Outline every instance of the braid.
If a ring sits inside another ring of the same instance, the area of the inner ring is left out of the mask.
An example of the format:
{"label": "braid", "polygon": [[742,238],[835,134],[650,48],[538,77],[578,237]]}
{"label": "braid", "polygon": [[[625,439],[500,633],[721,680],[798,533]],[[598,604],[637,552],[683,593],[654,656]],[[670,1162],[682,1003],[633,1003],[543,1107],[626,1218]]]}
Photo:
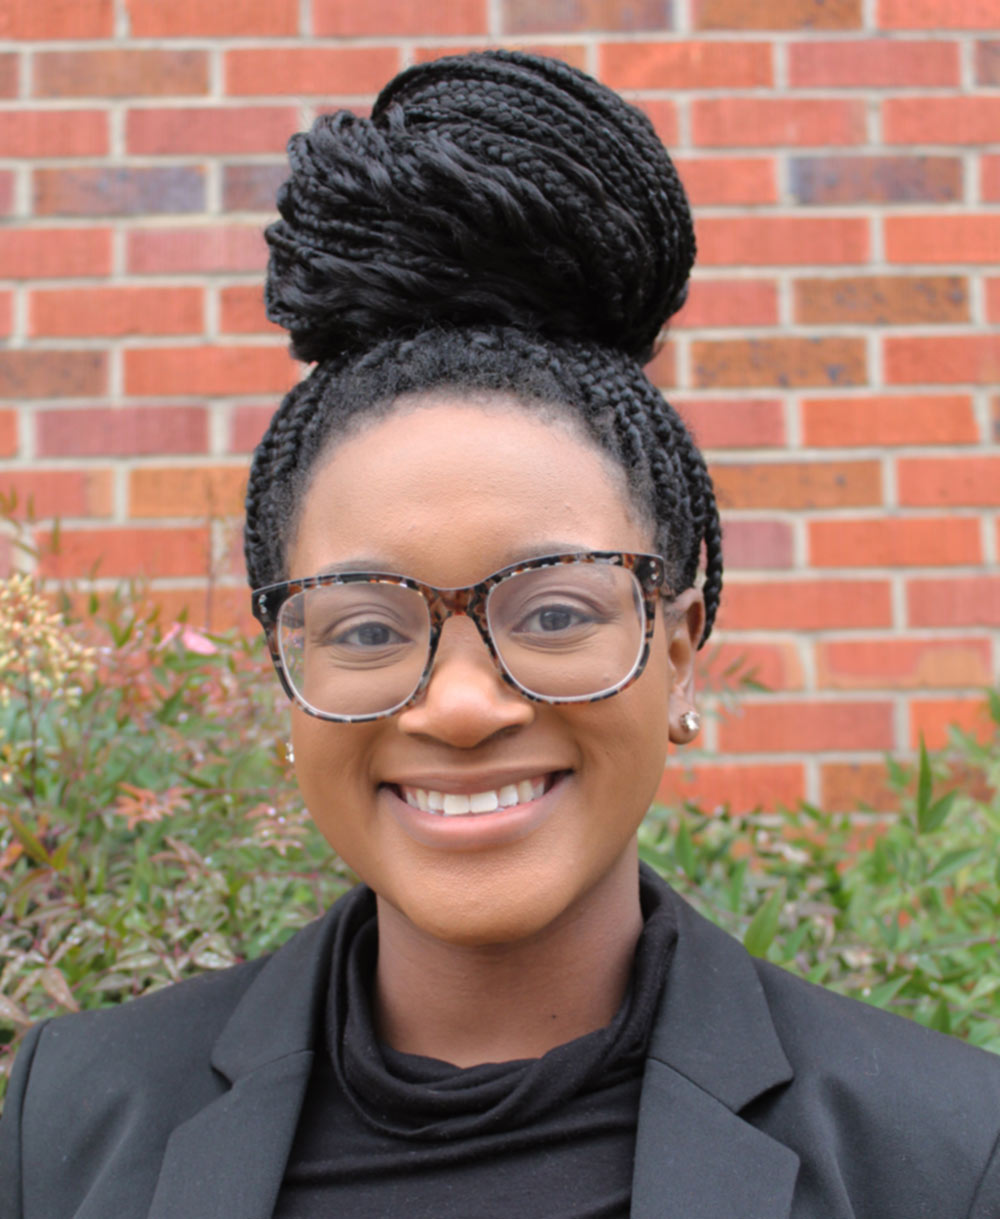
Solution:
{"label": "braid", "polygon": [[407,393],[484,391],[511,396],[529,409],[573,420],[623,471],[631,498],[654,532],[676,594],[693,585],[704,547],[705,642],[714,621],[722,582],[721,531],[712,485],[703,460],[681,419],[641,372],[658,334],[684,301],[696,246],[690,211],[676,170],[645,115],[585,74],[555,60],[499,51],[442,59],[406,70],[385,86],[367,120],[346,112],[324,117],[289,142],[291,176],[278,193],[280,217],[266,232],[271,253],[266,294],[268,316],[289,330],[295,355],[317,366],[284,400],[254,456],[247,496],[246,561],[253,588],[287,577],[286,556],[311,472],[322,452],[361,418],[379,417]]}

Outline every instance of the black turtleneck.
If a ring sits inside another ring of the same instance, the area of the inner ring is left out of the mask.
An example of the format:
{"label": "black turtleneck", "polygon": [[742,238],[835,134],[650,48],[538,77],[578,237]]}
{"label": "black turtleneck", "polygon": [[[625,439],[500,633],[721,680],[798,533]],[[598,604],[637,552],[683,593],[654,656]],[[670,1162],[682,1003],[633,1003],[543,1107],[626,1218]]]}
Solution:
{"label": "black turtleneck", "polygon": [[369,1002],[377,954],[377,926],[373,894],[362,887],[353,896],[338,929],[327,1001],[325,1044],[317,1055],[274,1219],[318,1219],[341,1214],[362,1219],[400,1215],[412,1219],[615,1219],[629,1214],[636,1124],[645,1051],[674,945],[675,931],[662,882],[643,873],[640,889],[645,926],[637,944],[630,987],[610,1025],[553,1049],[540,1058],[461,1068],[438,1060],[396,1052],[376,1039]]}

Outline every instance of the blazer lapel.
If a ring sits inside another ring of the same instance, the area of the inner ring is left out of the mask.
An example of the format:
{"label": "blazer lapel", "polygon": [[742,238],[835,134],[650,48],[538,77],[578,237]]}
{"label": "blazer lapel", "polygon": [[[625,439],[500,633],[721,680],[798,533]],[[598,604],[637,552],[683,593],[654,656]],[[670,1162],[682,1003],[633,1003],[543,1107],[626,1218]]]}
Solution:
{"label": "blazer lapel", "polygon": [[300,931],[267,961],[230,1017],[213,1050],[212,1067],[232,1085],[224,1093],[175,1129],[168,1141],[148,1219],[213,1219],[236,1214],[242,1219],[271,1219],[295,1133],[316,1047],[322,1040],[321,1025],[335,940],[365,895],[357,889],[319,920]]}
{"label": "blazer lapel", "polygon": [[305,1051],[266,1064],[242,1079],[217,1100],[174,1131],[167,1147],[148,1219],[217,1219],[221,1216],[238,1216],[242,1219],[271,1219],[309,1077],[313,1054]]}
{"label": "blazer lapel", "polygon": [[765,997],[753,963],[740,944],[701,917],[673,894],[679,934],[647,1059],[638,1124],[632,1210],[632,1219],[788,1219],[800,1160],[793,1151],[764,1134],[739,1115],[742,1109],[771,1089],[788,1083],[794,1075],[776,1034]]}

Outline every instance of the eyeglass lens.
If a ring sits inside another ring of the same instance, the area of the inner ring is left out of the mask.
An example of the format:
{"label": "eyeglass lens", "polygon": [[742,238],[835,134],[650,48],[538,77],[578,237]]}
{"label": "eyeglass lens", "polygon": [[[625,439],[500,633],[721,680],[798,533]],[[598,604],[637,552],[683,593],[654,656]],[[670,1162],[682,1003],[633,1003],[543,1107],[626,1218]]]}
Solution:
{"label": "eyeglass lens", "polygon": [[[524,689],[543,698],[581,699],[605,693],[626,681],[636,669],[642,650],[645,624],[641,588],[631,571],[617,565],[579,562],[529,569],[506,578],[492,588],[486,602],[486,619],[494,647],[509,675]],[[353,717],[384,713],[403,705],[417,689],[427,664],[432,623],[426,599],[416,590],[389,582],[360,582],[313,587],[296,593],[283,604],[278,619],[278,644],[288,678],[302,700],[319,712]]]}

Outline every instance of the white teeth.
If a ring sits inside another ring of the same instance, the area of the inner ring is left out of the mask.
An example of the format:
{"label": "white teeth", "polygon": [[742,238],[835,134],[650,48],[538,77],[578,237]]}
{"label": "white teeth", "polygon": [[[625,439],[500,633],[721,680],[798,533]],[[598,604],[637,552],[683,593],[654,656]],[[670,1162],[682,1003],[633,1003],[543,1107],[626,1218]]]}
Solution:
{"label": "white teeth", "polygon": [[469,797],[469,810],[473,813],[482,813],[494,811],[499,807],[499,794],[495,791],[488,791],[474,794]]}
{"label": "white teeth", "polygon": [[411,787],[401,787],[402,796],[408,804],[423,811],[449,816],[490,813],[500,808],[508,808],[540,798],[545,794],[547,785],[545,776],[505,785],[499,789],[467,794],[444,793],[436,790]]}

